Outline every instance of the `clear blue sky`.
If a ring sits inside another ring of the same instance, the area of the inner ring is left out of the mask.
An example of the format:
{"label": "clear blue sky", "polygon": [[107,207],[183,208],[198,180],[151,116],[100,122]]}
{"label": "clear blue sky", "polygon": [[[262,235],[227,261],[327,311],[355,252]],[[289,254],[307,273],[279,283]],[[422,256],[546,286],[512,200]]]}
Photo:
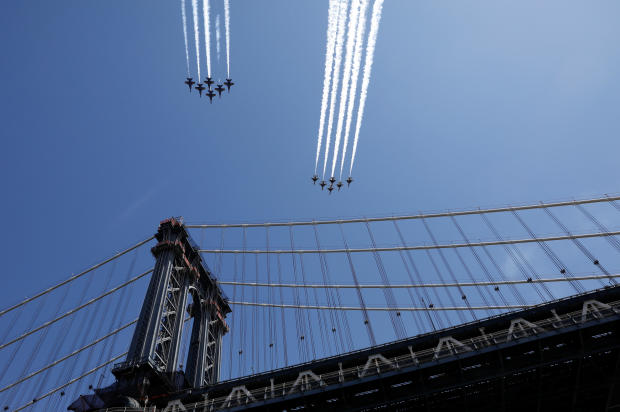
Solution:
{"label": "clear blue sky", "polygon": [[[352,187],[331,197],[311,184],[323,77],[327,0],[231,0],[231,74],[236,83],[231,93],[212,105],[187,91],[179,1],[8,1],[0,3],[0,34],[2,94],[0,105],[3,193],[0,212],[4,217],[2,302],[14,302],[154,232],[160,219],[181,215],[190,222],[221,222],[373,215],[582,197],[618,191],[620,81],[619,3],[615,1],[498,1],[452,2],[389,0],[385,3]],[[214,77],[225,78],[222,59]]]}

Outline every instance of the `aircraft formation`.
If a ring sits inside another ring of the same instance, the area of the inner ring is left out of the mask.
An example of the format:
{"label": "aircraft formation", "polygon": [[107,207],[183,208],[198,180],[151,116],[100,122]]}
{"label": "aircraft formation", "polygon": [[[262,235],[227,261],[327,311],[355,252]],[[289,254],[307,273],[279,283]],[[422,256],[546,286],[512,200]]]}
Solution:
{"label": "aircraft formation", "polygon": [[[351,176],[356,154],[374,56],[375,47],[384,0],[329,0],[327,36],[325,67],[315,162],[315,169],[312,179],[315,186],[320,179],[319,186],[330,194],[335,190],[339,192],[344,185],[342,178],[352,125],[353,113],[356,103],[357,90],[362,64],[362,55],[365,56],[361,82],[354,134],[349,165],[349,176],[345,181],[349,187],[353,180]],[[323,154],[322,178],[319,178],[318,169],[324,135],[325,137],[325,148]],[[333,133],[334,143],[331,155],[331,174],[327,169]],[[366,37],[367,15],[371,8],[368,34]],[[341,148],[339,173],[337,178],[336,166]],[[338,111],[336,111],[336,102],[338,102]],[[335,127],[333,122],[337,119]]]}
{"label": "aircraft formation", "polygon": [[[204,82],[207,86],[206,88],[203,83],[199,83],[194,87],[198,92],[200,97],[202,97],[202,92],[206,90],[205,96],[209,97],[211,103],[213,102],[213,98],[216,96],[215,92],[217,92],[217,96],[221,97],[223,92],[226,90],[230,93],[230,89],[235,83],[228,77],[224,83],[218,84],[212,88],[212,86],[215,82],[213,81],[211,77],[207,77]],[[196,84],[191,77],[188,77],[184,83],[189,87],[189,92],[191,93],[193,84]],[[223,87],[226,86],[226,89]]]}
{"label": "aircraft formation", "polygon": [[[195,46],[197,81],[191,76],[190,67],[190,58],[188,37],[186,7],[185,0],[181,0],[183,28],[185,47],[187,74],[184,84],[188,86],[190,94],[193,88],[197,90],[200,98],[205,93],[211,104],[217,95],[220,99],[225,89],[229,94],[231,87],[235,84],[232,80],[230,74],[230,9],[229,0],[223,0],[225,26],[226,60],[227,77],[224,82],[219,81],[216,83],[213,79],[212,75],[211,52],[211,19],[210,0],[202,0],[202,19],[204,30],[204,41],[207,76],[203,82],[201,82],[201,74],[200,51],[201,44],[200,37],[200,21],[198,0],[191,0]],[[220,14],[217,14],[215,20],[215,31],[217,63],[220,61]]]}
{"label": "aircraft formation", "polygon": [[[327,190],[330,195],[334,190],[340,191],[345,184],[341,181],[336,182],[336,178],[332,176],[329,180],[329,186],[325,180],[321,180],[319,185],[323,191],[327,185]],[[353,178],[350,175],[346,180],[347,186],[348,188],[353,181]],[[318,175],[314,174],[311,180],[312,180],[315,185],[319,179]],[[335,186],[334,188],[334,183],[336,183]]]}

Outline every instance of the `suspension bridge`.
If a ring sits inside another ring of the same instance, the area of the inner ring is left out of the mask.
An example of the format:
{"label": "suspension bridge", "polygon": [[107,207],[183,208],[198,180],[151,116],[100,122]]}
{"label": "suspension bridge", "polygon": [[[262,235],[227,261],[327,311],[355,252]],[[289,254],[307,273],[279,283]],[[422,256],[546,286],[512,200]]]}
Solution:
{"label": "suspension bridge", "polygon": [[0,309],[0,397],[2,410],[146,411],[293,410],[453,410],[508,411],[525,409],[612,410],[620,409],[620,239],[620,195],[606,195],[597,198],[403,215],[327,220],[278,221],[263,223],[202,224],[175,217],[161,221],[154,236],[149,236],[98,263]]}

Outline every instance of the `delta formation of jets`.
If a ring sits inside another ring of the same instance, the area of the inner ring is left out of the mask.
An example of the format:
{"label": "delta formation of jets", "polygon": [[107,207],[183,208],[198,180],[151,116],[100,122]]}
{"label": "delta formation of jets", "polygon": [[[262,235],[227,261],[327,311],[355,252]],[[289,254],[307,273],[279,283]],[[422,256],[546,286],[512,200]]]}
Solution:
{"label": "delta formation of jets", "polygon": [[[329,186],[328,184],[325,180],[323,180],[318,184],[321,186],[321,190],[324,190],[325,186],[328,186],[327,189],[329,194],[331,194],[333,190],[335,190],[334,183],[336,187],[339,192],[343,186],[343,182],[341,181],[340,180],[337,184],[335,177],[332,176],[329,180]],[[312,178],[313,184],[317,185],[316,184],[316,183],[319,179],[318,175],[314,174]],[[353,181],[352,177],[349,176],[346,180],[347,186],[348,188],[350,185]]]}
{"label": "delta formation of jets", "polygon": [[[216,95],[216,91],[221,99],[222,91],[226,90],[224,87],[225,85],[229,93],[231,88],[235,83],[232,82],[232,79],[228,78],[226,80],[223,84],[218,84],[213,89],[211,85],[215,84],[211,77],[207,77],[204,82],[207,86],[205,87],[202,83],[198,83],[194,88],[199,91],[199,96],[201,97],[204,90],[208,91],[204,94],[210,99],[210,103],[212,103],[213,99]],[[184,83],[188,86],[190,94],[191,93],[193,85],[196,84],[190,76]]]}

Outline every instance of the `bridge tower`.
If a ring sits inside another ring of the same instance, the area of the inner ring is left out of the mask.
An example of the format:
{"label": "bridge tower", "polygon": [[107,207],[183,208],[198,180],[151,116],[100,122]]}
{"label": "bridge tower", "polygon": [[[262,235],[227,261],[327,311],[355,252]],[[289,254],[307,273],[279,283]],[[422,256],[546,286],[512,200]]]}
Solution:
{"label": "bridge tower", "polygon": [[[112,371],[118,381],[108,387],[95,390],[95,395],[82,396],[71,406],[74,411],[86,411],[96,408],[121,406],[134,407],[144,406],[159,395],[182,389],[197,388],[213,384],[219,380],[221,357],[222,338],[229,329],[224,319],[231,310],[222,291],[198,252],[198,248],[178,219],[170,218],[160,223],[156,236],[158,243],[151,249],[156,261],[125,362],[116,365]],[[191,332],[188,353],[184,372],[178,366],[186,313],[192,318]]]}

